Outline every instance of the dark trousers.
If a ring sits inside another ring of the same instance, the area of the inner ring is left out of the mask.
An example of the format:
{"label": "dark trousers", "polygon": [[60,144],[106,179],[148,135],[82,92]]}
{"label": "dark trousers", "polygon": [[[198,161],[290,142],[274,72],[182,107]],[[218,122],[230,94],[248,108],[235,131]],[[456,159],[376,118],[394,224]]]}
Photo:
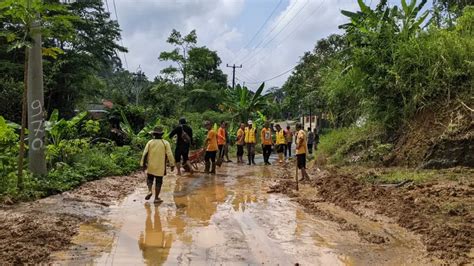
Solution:
{"label": "dark trousers", "polygon": [[244,146],[242,145],[237,145],[237,156],[240,157],[244,155]]}
{"label": "dark trousers", "polygon": [[224,157],[224,145],[218,145],[219,153],[218,158],[221,159]]}
{"label": "dark trousers", "polygon": [[292,142],[288,142],[286,145],[285,150],[285,157],[291,157],[291,154]]}
{"label": "dark trousers", "polygon": [[216,160],[216,157],[217,151],[206,151],[205,156],[205,162],[208,163],[212,162],[214,164]]}
{"label": "dark trousers", "polygon": [[180,163],[182,158],[183,166],[188,160],[190,145],[188,144],[179,144],[181,145],[177,145],[175,151],[175,159],[176,163]]}
{"label": "dark trousers", "polygon": [[247,152],[248,156],[252,156],[255,155],[255,143],[247,143]]}
{"label": "dark trousers", "polygon": [[263,153],[264,161],[265,163],[269,163],[269,159],[271,155],[272,150],[272,146],[270,145],[263,145]]}
{"label": "dark trousers", "polygon": [[156,176],[151,174],[147,174],[147,186],[151,189],[152,185],[153,187],[154,180],[155,182],[155,189],[160,189],[162,185],[163,179],[163,177],[161,176]]}
{"label": "dark trousers", "polygon": [[314,153],[313,152],[313,144],[311,143],[312,144],[308,143],[307,146],[309,155],[310,154]]}

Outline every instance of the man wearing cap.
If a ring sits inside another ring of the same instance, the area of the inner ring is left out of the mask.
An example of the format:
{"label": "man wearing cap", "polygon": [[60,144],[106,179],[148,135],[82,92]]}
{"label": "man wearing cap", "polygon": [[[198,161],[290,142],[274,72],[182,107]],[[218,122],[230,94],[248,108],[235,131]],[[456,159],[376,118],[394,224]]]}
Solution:
{"label": "man wearing cap", "polygon": [[253,121],[252,120],[248,120],[248,125],[245,129],[245,142],[247,146],[248,161],[248,165],[252,165],[251,164],[255,165],[255,145],[257,141],[256,133],[256,129],[253,125]]}
{"label": "man wearing cap", "polygon": [[187,171],[192,172],[192,167],[188,159],[190,146],[193,141],[193,133],[192,128],[187,125],[185,117],[179,120],[179,125],[173,130],[170,133],[169,137],[172,138],[176,135],[177,139],[175,151],[175,156],[177,172],[178,175],[181,175],[181,160],[183,168]]}
{"label": "man wearing cap", "polygon": [[149,200],[152,195],[152,190],[154,180],[155,182],[155,197],[154,202],[157,203],[163,202],[159,197],[163,180],[163,178],[166,174],[166,161],[168,160],[171,167],[171,171],[175,170],[174,169],[175,162],[171,148],[170,143],[167,141],[162,139],[164,133],[162,127],[157,127],[150,133],[154,138],[148,142],[145,147],[142,158],[140,163],[144,170],[146,170],[147,178],[148,193],[145,198],[145,200]]}
{"label": "man wearing cap", "polygon": [[213,130],[211,121],[206,121],[204,125],[205,127],[208,131],[206,140],[204,146],[206,148],[205,159],[205,173],[210,173],[215,174],[216,172],[216,157],[218,148],[217,139],[217,133]]}
{"label": "man wearing cap", "polygon": [[304,181],[304,180],[308,181],[310,179],[309,176],[306,171],[306,166],[307,146],[307,137],[305,132],[301,124],[297,122],[296,127],[296,147],[297,167],[301,170],[301,174],[302,176],[300,180],[300,181]]}

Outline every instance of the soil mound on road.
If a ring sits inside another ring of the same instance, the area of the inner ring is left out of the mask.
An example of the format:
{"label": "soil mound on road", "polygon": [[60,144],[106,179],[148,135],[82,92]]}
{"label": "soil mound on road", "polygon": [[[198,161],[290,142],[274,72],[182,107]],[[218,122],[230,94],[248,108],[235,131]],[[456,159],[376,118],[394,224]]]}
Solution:
{"label": "soil mound on road", "polygon": [[[35,264],[47,262],[51,253],[65,249],[71,242],[81,223],[100,218],[107,210],[104,206],[109,206],[114,202],[123,198],[134,190],[138,182],[144,182],[144,178],[140,178],[143,174],[136,174],[131,176],[109,177],[87,183],[72,191],[33,202],[19,204],[11,206],[0,206],[0,265]],[[85,205],[88,209],[87,215],[82,212]]]}
{"label": "soil mound on road", "polygon": [[[420,235],[422,240],[430,254],[451,264],[463,264],[472,262],[468,255],[473,246],[474,221],[473,217],[474,195],[474,184],[472,178],[464,183],[443,181],[420,184],[410,184],[400,187],[387,187],[369,184],[358,180],[354,176],[341,174],[334,168],[327,171],[309,171],[314,180],[304,185],[314,189],[316,200],[329,202],[361,216],[367,215],[363,210],[369,208],[375,210],[375,214],[380,214],[389,218],[403,227]],[[281,183],[272,187],[272,191],[286,193],[291,191],[292,186],[287,179],[283,179]],[[307,199],[298,198],[298,202],[311,209],[311,202]],[[372,243],[383,243],[382,239],[375,239]],[[368,240],[373,239],[372,235]],[[316,208],[316,213],[320,212]]]}

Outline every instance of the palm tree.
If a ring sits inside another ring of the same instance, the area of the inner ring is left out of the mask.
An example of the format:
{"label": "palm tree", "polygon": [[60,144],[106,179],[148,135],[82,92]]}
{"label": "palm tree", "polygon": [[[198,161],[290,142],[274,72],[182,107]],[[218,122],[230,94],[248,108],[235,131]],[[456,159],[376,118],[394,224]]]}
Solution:
{"label": "palm tree", "polygon": [[236,89],[229,88],[226,92],[224,103],[224,107],[229,111],[235,114],[235,117],[241,119],[241,121],[245,121],[250,118],[252,114],[257,112],[264,108],[268,104],[266,95],[262,95],[263,90],[265,85],[263,82],[255,92],[250,91],[247,87],[238,85],[234,88]]}

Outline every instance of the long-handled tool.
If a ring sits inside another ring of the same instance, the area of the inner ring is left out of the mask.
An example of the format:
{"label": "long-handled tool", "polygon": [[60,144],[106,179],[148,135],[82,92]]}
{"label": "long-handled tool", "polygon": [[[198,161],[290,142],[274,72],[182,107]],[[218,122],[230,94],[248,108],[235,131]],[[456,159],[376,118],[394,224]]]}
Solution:
{"label": "long-handled tool", "polygon": [[299,191],[299,187],[298,172],[298,160],[294,160],[296,161],[296,191]]}

